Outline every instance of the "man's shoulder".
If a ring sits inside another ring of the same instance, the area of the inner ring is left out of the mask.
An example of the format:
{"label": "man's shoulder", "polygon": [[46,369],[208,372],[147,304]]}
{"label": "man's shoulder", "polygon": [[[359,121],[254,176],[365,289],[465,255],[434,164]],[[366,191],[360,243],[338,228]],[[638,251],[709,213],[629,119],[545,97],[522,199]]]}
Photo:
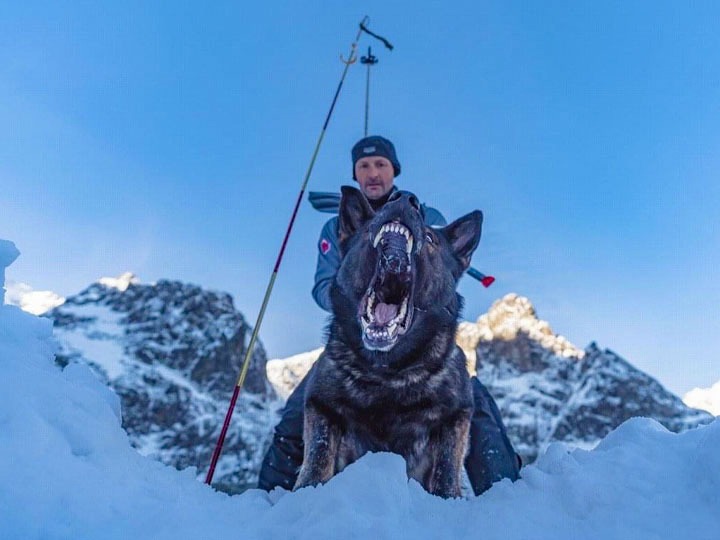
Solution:
{"label": "man's shoulder", "polygon": [[[447,221],[439,210],[423,202],[421,206],[423,212],[425,224],[429,226],[438,227],[447,225]],[[395,186],[396,190],[404,193],[415,194],[411,191],[400,189]]]}
{"label": "man's shoulder", "polygon": [[427,205],[423,203],[422,206],[425,218],[424,217],[425,224],[433,227],[444,226],[448,224],[446,220],[440,211],[433,207]]}
{"label": "man's shoulder", "polygon": [[329,232],[337,232],[339,216],[335,215],[327,220],[324,225],[322,229],[322,233]]}

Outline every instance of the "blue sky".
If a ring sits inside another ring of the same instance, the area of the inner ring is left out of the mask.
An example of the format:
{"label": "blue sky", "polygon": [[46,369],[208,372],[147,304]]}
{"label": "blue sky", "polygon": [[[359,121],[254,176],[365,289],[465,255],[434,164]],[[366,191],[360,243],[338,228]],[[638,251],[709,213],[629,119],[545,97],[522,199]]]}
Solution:
{"label": "blue sky", "polygon": [[[592,339],[622,355],[677,393],[720,380],[719,278],[720,60],[720,6],[714,3],[642,2],[304,2],[256,3],[157,3],[30,2],[5,6],[0,13],[0,236],[14,241],[23,254],[7,271],[8,278],[70,296],[100,277],[133,270],[144,283],[170,277],[233,293],[238,308],[254,323],[293,206],[342,69],[338,56],[347,54],[362,16],[370,15],[370,27],[395,43],[391,53],[364,35],[359,51],[371,46],[381,62],[373,69],[370,130],[393,139],[404,171],[396,182],[453,219],[478,207],[485,212],[484,234],[473,265],[498,279],[489,290],[466,278],[460,286],[467,302],[466,317],[473,320],[508,291],[526,295],[554,329],[582,348]],[[310,298],[319,230],[327,217],[303,203],[260,335],[272,358],[320,346],[325,316]],[[363,133],[365,67],[352,66],[310,181],[309,190],[331,191],[352,182],[349,149]]]}

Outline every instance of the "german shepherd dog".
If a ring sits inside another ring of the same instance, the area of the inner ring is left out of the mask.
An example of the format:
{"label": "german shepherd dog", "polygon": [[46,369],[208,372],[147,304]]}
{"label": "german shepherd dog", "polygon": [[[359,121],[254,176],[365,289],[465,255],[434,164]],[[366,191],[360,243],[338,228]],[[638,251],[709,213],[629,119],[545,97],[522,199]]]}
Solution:
{"label": "german shepherd dog", "polygon": [[342,262],[331,289],[333,311],[328,328],[328,344],[310,374],[305,395],[304,434],[304,460],[294,489],[324,482],[369,451],[389,451],[405,457],[408,476],[417,480],[428,492],[444,497],[460,497],[461,474],[473,407],[471,387],[463,353],[455,343],[456,326],[463,300],[455,290],[459,279],[468,265],[481,236],[482,213],[477,210],[438,230],[425,226],[418,198],[407,192],[395,192],[376,214],[360,191],[343,185],[338,230]]}

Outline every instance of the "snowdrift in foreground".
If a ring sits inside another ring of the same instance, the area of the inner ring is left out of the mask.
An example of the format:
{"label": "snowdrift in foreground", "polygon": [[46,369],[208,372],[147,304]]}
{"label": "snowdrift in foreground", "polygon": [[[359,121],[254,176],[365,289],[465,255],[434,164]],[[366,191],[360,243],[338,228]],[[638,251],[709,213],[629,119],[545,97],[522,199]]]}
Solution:
{"label": "snowdrift in foreground", "polygon": [[[119,400],[83,366],[71,365],[62,372],[54,366],[51,323],[3,304],[0,313],[0,539],[106,539],[305,538],[314,540],[336,538],[474,538],[511,540],[516,538],[589,539],[717,539],[720,521],[720,421],[676,436],[649,419],[632,419],[606,437],[594,451],[571,450],[556,443],[532,466],[523,469],[523,478],[515,483],[503,481],[479,498],[446,501],[427,495],[417,483],[406,481],[403,459],[390,454],[370,454],[325,485],[293,493],[250,491],[230,498],[196,481],[194,469],[179,472],[135,453],[120,426]],[[13,260],[4,245],[0,242],[0,262]]]}

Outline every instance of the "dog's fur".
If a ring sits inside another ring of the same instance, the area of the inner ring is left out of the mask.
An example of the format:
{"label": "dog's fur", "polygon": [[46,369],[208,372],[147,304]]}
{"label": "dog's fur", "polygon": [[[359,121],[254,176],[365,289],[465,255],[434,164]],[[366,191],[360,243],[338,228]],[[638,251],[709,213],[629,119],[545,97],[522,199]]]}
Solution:
{"label": "dog's fur", "polygon": [[[418,200],[408,192],[396,192],[376,214],[360,191],[344,185],[339,216],[339,241],[343,259],[331,291],[333,310],[326,349],[312,370],[305,394],[304,459],[295,489],[324,482],[369,451],[390,451],[405,457],[408,475],[420,482],[428,492],[445,497],[460,497],[460,481],[473,406],[471,387],[463,354],[454,341],[462,300],[455,288],[481,238],[482,213],[476,210],[442,229],[432,229],[424,225]],[[413,237],[412,250],[404,259],[397,247],[403,238],[386,234],[375,248],[374,242],[383,224],[402,223]],[[384,337],[366,329],[368,321],[389,332]],[[405,297],[410,298],[405,312],[398,304]]]}

